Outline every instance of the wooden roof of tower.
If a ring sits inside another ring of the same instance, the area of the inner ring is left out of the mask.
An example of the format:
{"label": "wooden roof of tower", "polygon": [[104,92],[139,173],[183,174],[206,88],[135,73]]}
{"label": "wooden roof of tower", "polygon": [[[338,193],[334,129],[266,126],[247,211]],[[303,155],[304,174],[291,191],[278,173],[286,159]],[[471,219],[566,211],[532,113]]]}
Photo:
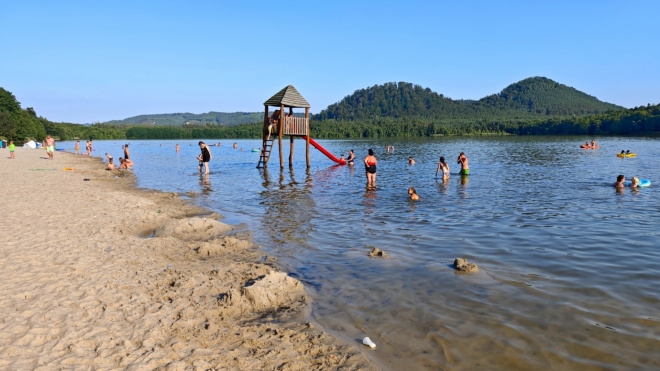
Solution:
{"label": "wooden roof of tower", "polygon": [[288,86],[281,90],[265,102],[264,103],[265,106],[276,106],[278,107],[282,105],[286,107],[299,108],[310,108],[309,104],[306,100],[292,85],[288,85]]}

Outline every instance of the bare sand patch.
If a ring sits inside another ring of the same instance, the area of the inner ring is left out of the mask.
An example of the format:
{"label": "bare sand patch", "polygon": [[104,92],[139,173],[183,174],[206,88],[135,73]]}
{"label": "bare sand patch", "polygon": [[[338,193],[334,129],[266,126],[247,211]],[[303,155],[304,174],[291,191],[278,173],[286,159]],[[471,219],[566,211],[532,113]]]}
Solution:
{"label": "bare sand patch", "polygon": [[354,346],[344,344],[305,322],[304,316],[309,300],[301,282],[275,269],[272,258],[263,259],[263,253],[240,234],[226,235],[233,228],[217,221],[215,217],[192,217],[209,212],[188,204],[175,194],[137,190],[131,172],[105,171],[100,159],[56,153],[55,160],[45,160],[43,151],[17,148],[16,160],[5,160],[7,149],[0,150],[0,185],[3,196],[3,242],[0,246],[0,270],[4,273],[0,285],[0,369],[17,370],[87,369],[102,370],[353,370],[374,369]]}

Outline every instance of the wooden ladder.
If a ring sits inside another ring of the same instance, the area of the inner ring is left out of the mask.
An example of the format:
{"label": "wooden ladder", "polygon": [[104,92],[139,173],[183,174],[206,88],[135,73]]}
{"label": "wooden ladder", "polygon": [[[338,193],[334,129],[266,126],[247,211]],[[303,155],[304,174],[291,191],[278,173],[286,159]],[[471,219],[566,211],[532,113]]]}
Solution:
{"label": "wooden ladder", "polygon": [[258,162],[257,168],[266,167],[266,166],[271,154],[274,141],[274,139],[270,139],[263,141],[263,146],[260,155],[259,164]]}

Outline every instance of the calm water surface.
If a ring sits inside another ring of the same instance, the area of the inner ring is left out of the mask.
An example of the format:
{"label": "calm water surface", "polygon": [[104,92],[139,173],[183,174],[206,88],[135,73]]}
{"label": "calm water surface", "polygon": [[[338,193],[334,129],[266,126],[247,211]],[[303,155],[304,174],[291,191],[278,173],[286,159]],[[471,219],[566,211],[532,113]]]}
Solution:
{"label": "calm water surface", "polygon": [[[281,172],[276,151],[267,171],[254,168],[260,155],[249,151],[261,141],[249,140],[236,141],[245,151],[231,149],[232,140],[221,141],[224,147],[211,147],[213,158],[209,180],[197,174],[197,141],[180,141],[182,152],[175,154],[173,141],[133,141],[130,146],[140,187],[179,192],[198,191],[197,203],[225,214],[227,223],[247,223],[265,249],[276,255],[287,270],[305,282],[314,300],[313,317],[330,332],[350,343],[368,335],[379,345],[375,351],[360,349],[385,370],[529,370],[533,369],[582,370],[660,369],[660,257],[659,228],[660,146],[654,138],[600,138],[601,150],[581,150],[577,146],[591,137],[537,137],[455,138],[417,141],[319,141],[336,156],[354,148],[359,160],[373,147],[379,160],[376,191],[366,191],[363,166],[336,166],[312,147],[312,169],[305,171],[304,141],[296,140],[295,167]],[[649,189],[616,191],[611,185],[618,174],[648,178],[654,183]],[[457,275],[450,266],[456,256],[478,263],[481,271],[475,275]],[[95,142],[96,156],[110,151],[117,159],[121,154],[121,141]],[[440,155],[446,156],[452,175],[447,183],[433,177]],[[457,153],[465,151],[470,160],[471,176],[458,177]],[[370,259],[366,255],[372,245],[389,253],[390,259]],[[410,203],[405,192],[410,185],[416,187],[422,200]],[[637,158],[620,159],[614,155],[624,148],[637,153]],[[393,154],[384,153],[386,143],[396,146]],[[418,164],[407,165],[407,156],[413,155]],[[289,143],[285,142],[285,162]]]}

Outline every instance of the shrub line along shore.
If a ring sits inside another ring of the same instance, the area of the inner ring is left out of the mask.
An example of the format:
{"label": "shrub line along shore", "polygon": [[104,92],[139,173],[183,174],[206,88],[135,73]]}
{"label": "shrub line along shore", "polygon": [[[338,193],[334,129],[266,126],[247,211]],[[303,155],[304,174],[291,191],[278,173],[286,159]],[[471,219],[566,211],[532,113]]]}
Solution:
{"label": "shrub line along shore", "polygon": [[15,160],[9,160],[8,149],[0,149],[0,173],[3,198],[3,243],[0,248],[0,265],[3,275],[0,285],[0,369],[187,370],[376,370],[357,347],[344,344],[305,320],[309,299],[301,283],[276,269],[274,259],[265,255],[250,240],[250,233],[219,222],[220,215],[192,205],[174,193],[138,190],[133,173],[126,171],[106,171],[100,159],[56,152],[54,160],[48,160],[45,151],[17,148]]}

